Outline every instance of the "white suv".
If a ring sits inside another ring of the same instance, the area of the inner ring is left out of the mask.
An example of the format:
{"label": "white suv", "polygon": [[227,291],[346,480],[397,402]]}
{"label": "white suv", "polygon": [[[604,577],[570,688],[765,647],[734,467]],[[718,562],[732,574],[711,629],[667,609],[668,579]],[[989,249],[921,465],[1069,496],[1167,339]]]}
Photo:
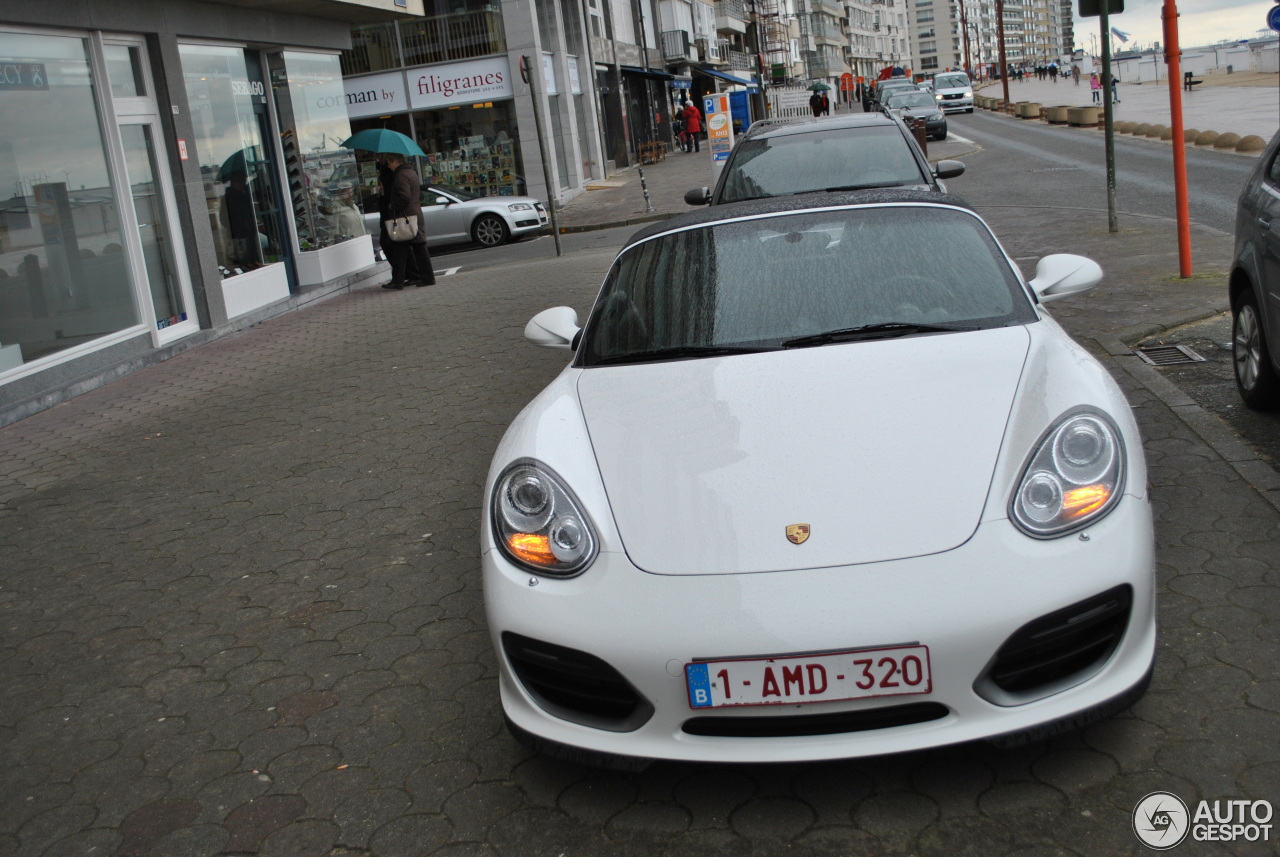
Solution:
{"label": "white suv", "polygon": [[972,113],[974,108],[972,83],[964,72],[945,72],[935,75],[932,86],[938,106],[944,113],[962,111]]}

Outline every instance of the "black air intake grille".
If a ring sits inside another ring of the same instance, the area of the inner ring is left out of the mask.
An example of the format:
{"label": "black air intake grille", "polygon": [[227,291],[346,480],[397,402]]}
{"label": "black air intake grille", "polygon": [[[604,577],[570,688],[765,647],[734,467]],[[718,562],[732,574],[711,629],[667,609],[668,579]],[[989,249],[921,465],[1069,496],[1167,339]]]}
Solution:
{"label": "black air intake grille", "polygon": [[520,682],[545,711],[561,718],[611,731],[632,731],[644,723],[653,713],[653,708],[616,670],[604,661],[585,652],[537,640],[506,631],[502,636],[505,653]]}
{"label": "black air intake grille", "polygon": [[851,712],[774,716],[706,716],[693,718],[683,723],[682,730],[687,734],[721,737],[758,737],[763,738],[826,735],[875,730],[927,722],[945,717],[950,710],[940,703],[920,702],[909,704]]}
{"label": "black air intake grille", "polygon": [[1003,644],[988,671],[988,677],[995,686],[1008,693],[1024,693],[1056,682],[1105,662],[1116,649],[1127,628],[1132,600],[1132,587],[1123,585],[1061,610],[1046,615],[1022,627]]}

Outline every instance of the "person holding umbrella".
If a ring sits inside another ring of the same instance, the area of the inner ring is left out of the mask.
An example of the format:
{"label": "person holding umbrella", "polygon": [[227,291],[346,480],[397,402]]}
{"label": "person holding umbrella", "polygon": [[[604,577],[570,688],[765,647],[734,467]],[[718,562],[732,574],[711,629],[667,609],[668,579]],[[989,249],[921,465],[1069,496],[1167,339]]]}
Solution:
{"label": "person holding umbrella", "polygon": [[[387,153],[383,158],[385,169],[390,173],[389,184],[384,184],[386,200],[385,209],[381,210],[382,232],[385,237],[384,252],[392,268],[392,280],[382,288],[401,290],[407,285],[426,286],[435,284],[433,268],[426,245],[425,222],[421,206],[421,180],[413,166],[400,153]],[[391,241],[385,225],[388,220],[402,217],[416,217],[417,229],[413,237],[407,241]],[[406,280],[407,271],[411,272],[410,278]]]}
{"label": "person holding umbrella", "polygon": [[[425,223],[421,206],[421,178],[406,158],[412,155],[426,156],[420,147],[407,135],[386,128],[374,128],[360,131],[341,143],[344,148],[361,149],[378,153],[380,242],[384,254],[392,267],[392,280],[382,288],[401,290],[407,285],[426,286],[435,284],[434,273],[426,246]],[[417,228],[413,239],[401,242],[392,241],[387,229],[389,219],[416,216]]]}

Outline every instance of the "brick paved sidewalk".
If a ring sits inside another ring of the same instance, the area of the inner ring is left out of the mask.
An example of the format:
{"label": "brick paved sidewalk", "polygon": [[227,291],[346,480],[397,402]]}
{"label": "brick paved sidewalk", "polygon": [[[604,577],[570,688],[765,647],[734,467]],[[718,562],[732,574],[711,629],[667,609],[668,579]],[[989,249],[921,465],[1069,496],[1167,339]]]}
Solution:
{"label": "brick paved sidewalk", "polygon": [[[477,550],[481,490],[491,452],[510,418],[564,365],[566,354],[525,345],[522,326],[538,310],[563,302],[585,312],[612,257],[604,250],[443,278],[439,287],[391,293],[375,288],[340,297],[173,358],[0,431],[0,853],[20,855],[510,855],[989,855],[1102,857],[1140,853],[1129,818],[1137,799],[1158,788],[1185,798],[1280,798],[1280,571],[1280,515],[1198,431],[1188,409],[1159,396],[1130,357],[1107,357],[1135,407],[1146,438],[1159,540],[1161,649],[1153,689],[1131,712],[1077,734],[1011,752],[976,745],[847,763],[765,766],[656,765],[642,774],[605,773],[530,755],[504,733],[482,605]],[[992,211],[993,224],[1015,256],[1052,249],[1091,253],[1127,284],[1053,306],[1075,336],[1105,341],[1118,319],[1198,311],[1217,298],[1217,284],[1170,284],[1177,258],[1155,251],[1168,224],[1142,222],[1111,239],[1084,225],[1057,229],[1072,212]],[[1271,847],[1188,842],[1178,854],[1264,854]]]}

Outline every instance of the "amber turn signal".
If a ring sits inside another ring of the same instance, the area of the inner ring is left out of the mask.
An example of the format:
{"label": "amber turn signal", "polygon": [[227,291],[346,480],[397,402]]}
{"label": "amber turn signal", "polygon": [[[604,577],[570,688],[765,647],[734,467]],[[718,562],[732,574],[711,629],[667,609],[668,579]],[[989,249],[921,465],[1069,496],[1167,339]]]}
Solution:
{"label": "amber turn signal", "polygon": [[513,533],[508,538],[507,545],[512,554],[527,562],[540,565],[554,565],[558,561],[551,549],[549,538],[545,535],[522,533]]}
{"label": "amber turn signal", "polygon": [[1064,515],[1069,518],[1077,518],[1088,514],[1104,506],[1111,495],[1110,487],[1103,484],[1094,484],[1070,490],[1064,493],[1062,504]]}

